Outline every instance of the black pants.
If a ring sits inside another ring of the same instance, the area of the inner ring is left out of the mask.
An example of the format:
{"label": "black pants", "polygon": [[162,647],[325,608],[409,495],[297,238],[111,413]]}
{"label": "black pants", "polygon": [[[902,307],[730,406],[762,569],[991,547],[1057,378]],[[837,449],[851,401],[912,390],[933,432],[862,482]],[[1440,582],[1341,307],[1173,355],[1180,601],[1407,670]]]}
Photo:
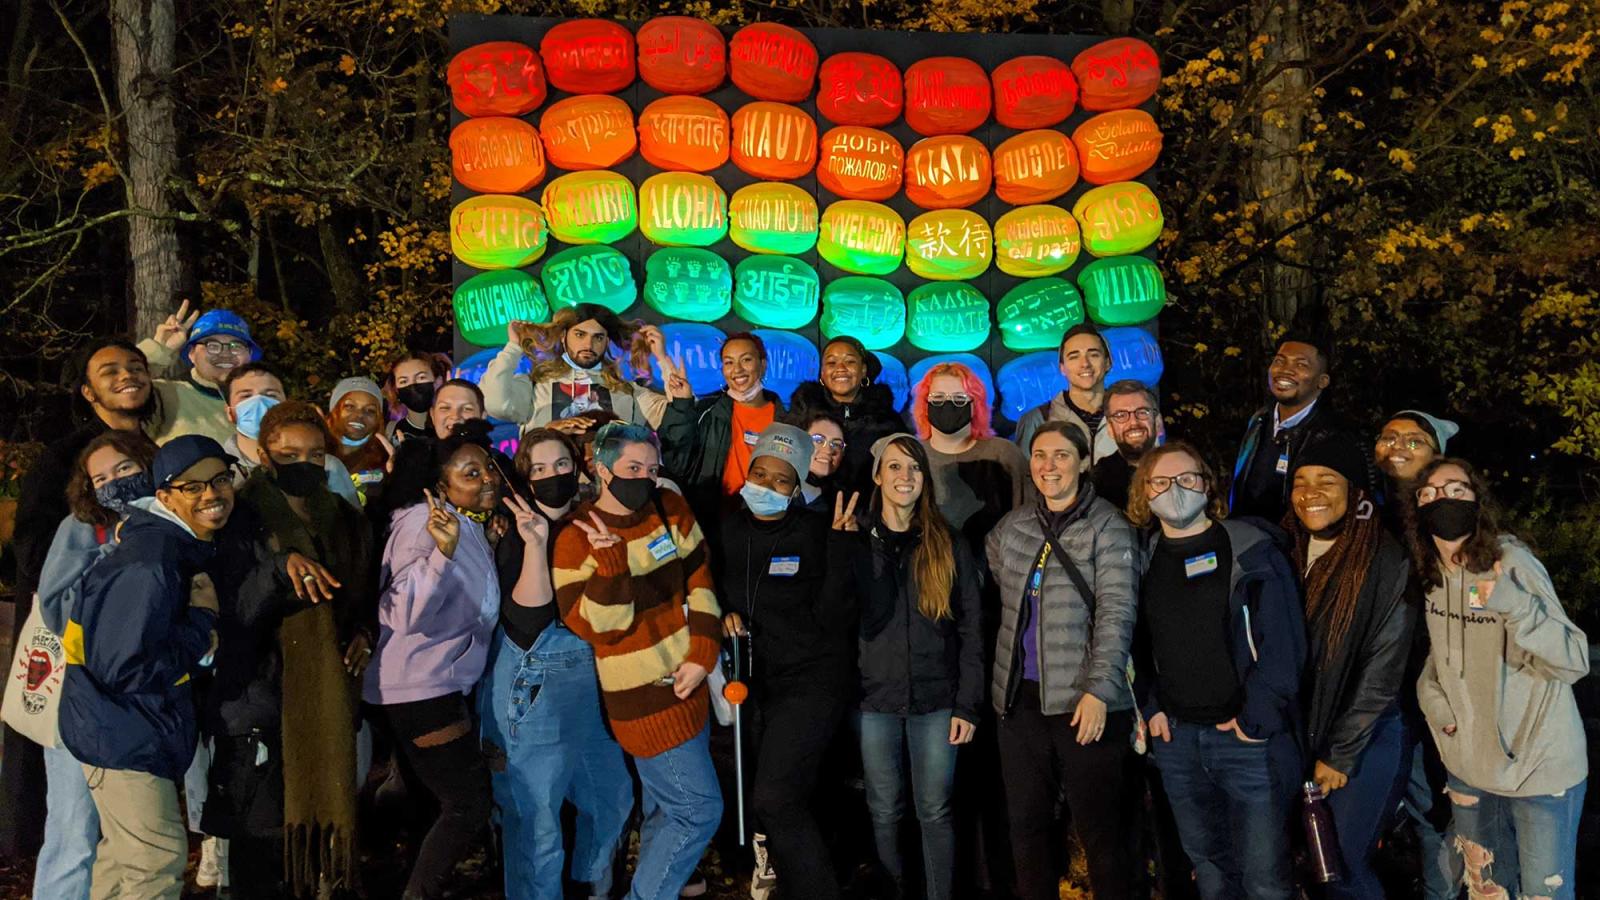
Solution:
{"label": "black pants", "polygon": [[380,707],[395,743],[395,751],[415,778],[407,782],[425,787],[437,800],[441,811],[418,849],[404,895],[406,899],[439,897],[452,879],[453,869],[468,853],[487,823],[492,805],[489,774],[466,698],[458,693],[441,697]]}
{"label": "black pants", "polygon": [[247,735],[217,736],[209,777],[210,786],[201,823],[204,833],[229,840],[228,866],[231,895],[236,900],[267,900],[286,896],[283,827],[284,787],[280,735],[275,732],[258,732]]}
{"label": "black pants", "polygon": [[1131,813],[1126,799],[1133,711],[1109,712],[1102,738],[1089,745],[1078,745],[1071,714],[1045,716],[1041,713],[1037,682],[1023,681],[1011,713],[999,722],[1000,751],[1018,893],[1022,900],[1055,900],[1059,895],[1059,876],[1052,850],[1057,797],[1064,794],[1076,833],[1085,850],[1095,900],[1127,900],[1132,894],[1132,866],[1129,849]]}
{"label": "black pants", "polygon": [[785,896],[815,900],[829,900],[840,895],[829,851],[812,809],[817,793],[819,774],[829,746],[847,711],[846,697],[818,692],[766,692],[746,708],[754,713],[753,745],[755,758],[753,797],[755,820],[767,836],[772,862]]}

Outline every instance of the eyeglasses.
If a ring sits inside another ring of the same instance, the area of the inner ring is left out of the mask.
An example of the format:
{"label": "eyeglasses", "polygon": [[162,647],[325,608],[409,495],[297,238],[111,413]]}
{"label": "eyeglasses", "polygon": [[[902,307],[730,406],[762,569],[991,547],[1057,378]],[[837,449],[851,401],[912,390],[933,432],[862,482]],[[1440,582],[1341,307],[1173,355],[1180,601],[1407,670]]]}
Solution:
{"label": "eyeglasses", "polygon": [[845,448],[846,444],[842,439],[829,439],[820,434],[811,434],[811,440],[816,447],[821,447],[825,446],[835,451],[841,451]]}
{"label": "eyeglasses", "polygon": [[1206,476],[1199,472],[1191,471],[1172,476],[1153,476],[1148,479],[1148,483],[1157,495],[1164,493],[1176,482],[1180,486],[1189,490],[1202,490],[1206,483]]}
{"label": "eyeglasses", "polygon": [[225,341],[215,340],[206,340],[201,345],[209,356],[217,357],[222,356],[236,356],[245,353],[250,345],[234,340]]}
{"label": "eyeglasses", "polygon": [[169,483],[166,487],[171,490],[178,491],[189,497],[200,497],[209,486],[216,493],[232,492],[234,486],[231,468],[208,480],[204,480]]}
{"label": "eyeglasses", "polygon": [[1402,435],[1386,432],[1379,437],[1378,446],[1391,450],[1401,447],[1408,451],[1414,452],[1425,447],[1432,449],[1432,444],[1425,438],[1419,435]]}
{"label": "eyeglasses", "polygon": [[938,392],[927,395],[927,402],[934,404],[949,402],[957,407],[964,407],[971,403],[971,397],[964,393],[949,393]]}
{"label": "eyeglasses", "polygon": [[1441,485],[1424,485],[1416,490],[1415,495],[1418,502],[1424,504],[1430,503],[1442,497],[1450,499],[1472,499],[1475,495],[1469,482],[1458,480],[1450,480]]}
{"label": "eyeglasses", "polygon": [[1124,424],[1133,419],[1143,422],[1147,422],[1153,419],[1156,410],[1148,407],[1142,407],[1132,410],[1120,410],[1106,414],[1108,419],[1118,424]]}

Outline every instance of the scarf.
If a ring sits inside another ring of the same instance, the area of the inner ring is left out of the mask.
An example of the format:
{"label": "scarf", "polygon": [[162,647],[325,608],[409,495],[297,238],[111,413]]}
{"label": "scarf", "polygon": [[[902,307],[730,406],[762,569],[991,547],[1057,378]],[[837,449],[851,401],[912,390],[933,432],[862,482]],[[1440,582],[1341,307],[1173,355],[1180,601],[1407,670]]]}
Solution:
{"label": "scarf", "polygon": [[290,507],[265,470],[255,471],[239,494],[256,509],[280,552],[298,552],[325,565],[343,585],[332,600],[292,613],[282,620],[278,636],[282,661],[282,739],[284,794],[285,879],[294,897],[316,891],[319,877],[350,888],[356,875],[356,747],[357,685],[344,666],[340,624],[351,619],[355,602],[362,599],[355,588],[371,554],[360,537],[360,517],[341,515],[340,501],[328,490],[320,489],[308,499],[312,519],[308,526]]}

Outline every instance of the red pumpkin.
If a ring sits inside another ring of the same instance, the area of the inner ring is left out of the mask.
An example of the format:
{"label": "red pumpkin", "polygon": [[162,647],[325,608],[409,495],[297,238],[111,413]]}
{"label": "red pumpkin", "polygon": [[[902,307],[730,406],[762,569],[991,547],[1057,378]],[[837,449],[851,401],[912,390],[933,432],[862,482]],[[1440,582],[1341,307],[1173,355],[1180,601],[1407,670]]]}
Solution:
{"label": "red pumpkin", "polygon": [[886,200],[900,189],[903,177],[905,154],[898,141],[886,132],[863,126],[838,126],[825,133],[820,142],[820,154],[817,166],[817,178],[822,187],[842,198],[866,200]]}
{"label": "red pumpkin", "polygon": [[900,116],[904,105],[904,91],[901,73],[894,63],[879,55],[859,52],[845,52],[831,56],[821,64],[817,102],[820,113],[830,121],[840,125],[883,126],[892,123]]}
{"label": "red pumpkin", "polygon": [[997,67],[992,74],[995,117],[1000,124],[1013,129],[1022,130],[1050,127],[1058,124],[1070,116],[1077,101],[1078,85],[1070,68],[1059,59],[1045,56],[1022,56],[1010,60]]}
{"label": "red pumpkin", "polygon": [[566,98],[549,106],[542,115],[539,126],[549,163],[565,170],[609,169],[632,156],[637,146],[632,111],[626,102],[615,96],[592,94]]}
{"label": "red pumpkin", "polygon": [[717,28],[702,20],[683,16],[660,16],[647,21],[637,32],[638,66],[640,77],[651,87],[668,94],[703,94],[719,88],[727,73],[727,47],[725,38]]}
{"label": "red pumpkin", "polygon": [[653,165],[666,170],[679,171],[709,172],[728,161],[730,150],[730,126],[727,114],[720,106],[705,98],[690,96],[671,96],[655,100],[644,109],[639,118],[640,153]]}
{"label": "red pumpkin", "polygon": [[1081,106],[1088,111],[1101,111],[1136,107],[1152,97],[1160,85],[1161,75],[1159,58],[1155,50],[1142,40],[1125,37],[1104,41],[1083,51],[1076,56],[1071,67],[1079,85]]}
{"label": "red pumpkin", "polygon": [[546,174],[546,163],[540,137],[535,127],[519,118],[501,117],[479,117],[465,120],[452,130],[449,140],[452,168],[456,180],[469,189],[481,193],[519,194],[529,190],[541,182]]}
{"label": "red pumpkin", "polygon": [[988,150],[978,139],[962,135],[947,135],[923,139],[913,145],[908,152],[905,179],[905,191],[907,198],[920,207],[931,210],[967,207],[988,195],[993,177],[992,161]]}
{"label": "red pumpkin", "polygon": [[996,193],[1004,201],[1016,205],[1045,203],[1068,192],[1079,179],[1079,162],[1073,145],[1064,134],[1055,130],[1045,129],[1024,132],[1003,142],[994,152]]}
{"label": "red pumpkin", "polygon": [[758,99],[794,103],[809,98],[817,74],[819,59],[818,51],[805,35],[793,28],[775,23],[763,22],[744,26],[730,40],[729,51],[732,81],[745,93]]}
{"label": "red pumpkin", "polygon": [[986,122],[992,107],[992,90],[988,76],[982,67],[972,60],[960,57],[932,57],[913,64],[905,73],[905,120],[912,129],[925,136],[968,133]]}
{"label": "red pumpkin", "polygon": [[632,83],[635,76],[635,44],[632,32],[617,22],[599,19],[582,19],[563,22],[550,29],[541,41],[540,48],[551,84],[564,91],[575,94],[599,94],[619,91]]}
{"label": "red pumpkin", "polygon": [[1141,109],[1127,109],[1101,113],[1087,120],[1074,131],[1072,138],[1081,163],[1083,180],[1096,185],[1131,180],[1153,166],[1162,149],[1163,135],[1153,118]]}
{"label": "red pumpkin", "polygon": [[457,53],[448,65],[447,79],[455,106],[466,116],[519,116],[532,111],[543,103],[547,94],[544,72],[539,55],[530,47],[515,41],[497,41],[477,45]]}
{"label": "red pumpkin", "polygon": [[787,104],[761,101],[745,104],[732,118],[733,138],[731,157],[737,167],[758,179],[780,181],[799,178],[809,173],[816,163],[818,147],[817,127],[814,119],[803,110]]}

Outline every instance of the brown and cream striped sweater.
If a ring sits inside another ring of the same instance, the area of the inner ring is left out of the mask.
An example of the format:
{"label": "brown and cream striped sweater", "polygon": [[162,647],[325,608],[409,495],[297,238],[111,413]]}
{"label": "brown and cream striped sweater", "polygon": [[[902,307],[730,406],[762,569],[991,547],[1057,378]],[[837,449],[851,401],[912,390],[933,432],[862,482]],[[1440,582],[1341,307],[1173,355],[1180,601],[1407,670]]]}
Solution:
{"label": "brown and cream striped sweater", "polygon": [[716,664],[721,635],[720,611],[714,594],[706,545],[687,503],[676,492],[658,492],[670,525],[670,536],[654,505],[627,516],[615,516],[584,502],[571,517],[587,523],[592,511],[623,541],[603,549],[593,549],[583,530],[567,524],[555,537],[552,566],[556,597],[565,625],[593,646],[606,712],[620,746],[635,756],[652,757],[692,739],[706,725],[709,712],[708,690],[704,682],[683,702],[673,694],[672,672],[683,662],[694,662],[709,669]]}

